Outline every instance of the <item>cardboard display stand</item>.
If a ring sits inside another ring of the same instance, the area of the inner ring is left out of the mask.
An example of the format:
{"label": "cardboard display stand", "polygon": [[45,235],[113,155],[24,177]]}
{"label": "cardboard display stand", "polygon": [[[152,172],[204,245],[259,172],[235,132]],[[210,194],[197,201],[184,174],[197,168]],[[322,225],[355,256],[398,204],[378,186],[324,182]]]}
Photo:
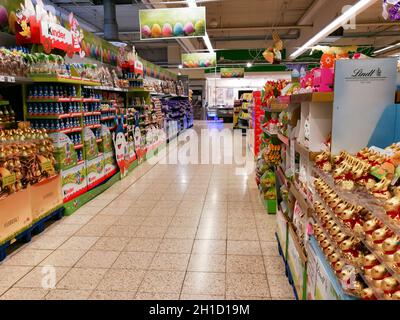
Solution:
{"label": "cardboard display stand", "polygon": [[8,239],[13,235],[28,227],[32,223],[31,204],[31,193],[28,186],[28,189],[22,190],[16,193],[9,195],[6,199],[1,200],[1,204],[2,212],[0,215],[0,243]]}

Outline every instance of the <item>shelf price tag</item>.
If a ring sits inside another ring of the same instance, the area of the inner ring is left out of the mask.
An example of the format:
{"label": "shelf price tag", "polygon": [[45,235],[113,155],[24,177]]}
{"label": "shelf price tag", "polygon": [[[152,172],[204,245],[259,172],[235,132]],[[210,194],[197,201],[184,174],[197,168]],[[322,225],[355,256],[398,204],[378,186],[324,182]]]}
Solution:
{"label": "shelf price tag", "polygon": [[43,163],[40,164],[41,168],[41,171],[44,172],[52,171],[53,167],[52,169],[52,165],[50,159],[49,161],[47,161]]}
{"label": "shelf price tag", "polygon": [[11,174],[11,175],[6,176],[2,178],[2,187],[4,188],[11,185],[15,184],[16,180],[16,176],[15,174]]}
{"label": "shelf price tag", "polygon": [[5,82],[5,76],[0,76],[0,82]]}
{"label": "shelf price tag", "polygon": [[9,76],[7,77],[8,81],[8,82],[13,83],[15,83],[16,80],[15,77]]}

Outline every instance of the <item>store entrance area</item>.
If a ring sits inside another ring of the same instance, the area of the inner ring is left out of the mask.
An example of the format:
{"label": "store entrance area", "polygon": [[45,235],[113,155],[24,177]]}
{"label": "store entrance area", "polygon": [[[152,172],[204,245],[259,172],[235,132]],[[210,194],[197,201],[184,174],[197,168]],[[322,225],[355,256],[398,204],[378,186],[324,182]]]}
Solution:
{"label": "store entrance area", "polygon": [[[267,214],[260,200],[254,174],[238,177],[235,165],[202,165],[162,164],[163,159],[159,156],[157,164],[146,162],[125,179],[117,183],[73,214],[52,225],[30,243],[10,254],[0,267],[0,289],[1,299],[165,299],[169,300],[186,299],[294,299],[293,291],[286,278],[283,260],[279,255],[275,238],[275,217]],[[211,124],[197,121],[194,128],[197,132]],[[53,289],[46,289],[43,284],[55,285]]]}

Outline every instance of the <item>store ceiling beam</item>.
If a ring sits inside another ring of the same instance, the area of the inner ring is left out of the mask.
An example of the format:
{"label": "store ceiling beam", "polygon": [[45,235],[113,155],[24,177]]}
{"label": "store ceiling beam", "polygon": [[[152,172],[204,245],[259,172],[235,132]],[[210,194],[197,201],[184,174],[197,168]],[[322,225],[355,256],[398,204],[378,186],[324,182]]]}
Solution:
{"label": "store ceiling beam", "polygon": [[311,5],[299,20],[297,23],[297,27],[302,26],[309,24],[313,21],[314,16],[318,13],[329,0],[314,0],[314,1]]}
{"label": "store ceiling beam", "polygon": [[[67,20],[68,20],[69,13],[74,10],[68,10],[64,8],[64,6],[65,2],[56,1],[52,0],[47,0],[46,3],[47,3],[55,8],[61,15],[62,19]],[[84,19],[80,16],[74,12],[74,16],[76,17],[80,24],[82,28],[86,29],[87,31],[95,33],[101,31],[103,28],[92,23]],[[79,8],[78,2],[77,1],[73,1],[73,5]],[[92,1],[85,1],[84,4],[93,4]],[[69,4],[71,4],[71,1],[69,1]],[[83,3],[81,0],[79,3]]]}

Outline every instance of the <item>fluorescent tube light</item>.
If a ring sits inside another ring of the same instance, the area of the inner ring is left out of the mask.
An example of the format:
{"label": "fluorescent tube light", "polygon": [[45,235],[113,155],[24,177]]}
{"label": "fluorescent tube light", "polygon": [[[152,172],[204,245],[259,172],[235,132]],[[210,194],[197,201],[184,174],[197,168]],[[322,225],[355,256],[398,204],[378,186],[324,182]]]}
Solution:
{"label": "fluorescent tube light", "polygon": [[350,20],[353,15],[356,15],[364,10],[378,0],[360,0],[354,5],[340,16],[333,21],[303,45],[293,53],[290,56],[291,59],[295,59],[317,43],[325,38],[338,28],[345,24],[346,22]]}
{"label": "fluorescent tube light", "polygon": [[392,45],[386,47],[375,51],[374,50],[373,54],[377,54],[381,53],[385,51],[387,51],[393,48],[400,46],[400,41],[399,43]]}

